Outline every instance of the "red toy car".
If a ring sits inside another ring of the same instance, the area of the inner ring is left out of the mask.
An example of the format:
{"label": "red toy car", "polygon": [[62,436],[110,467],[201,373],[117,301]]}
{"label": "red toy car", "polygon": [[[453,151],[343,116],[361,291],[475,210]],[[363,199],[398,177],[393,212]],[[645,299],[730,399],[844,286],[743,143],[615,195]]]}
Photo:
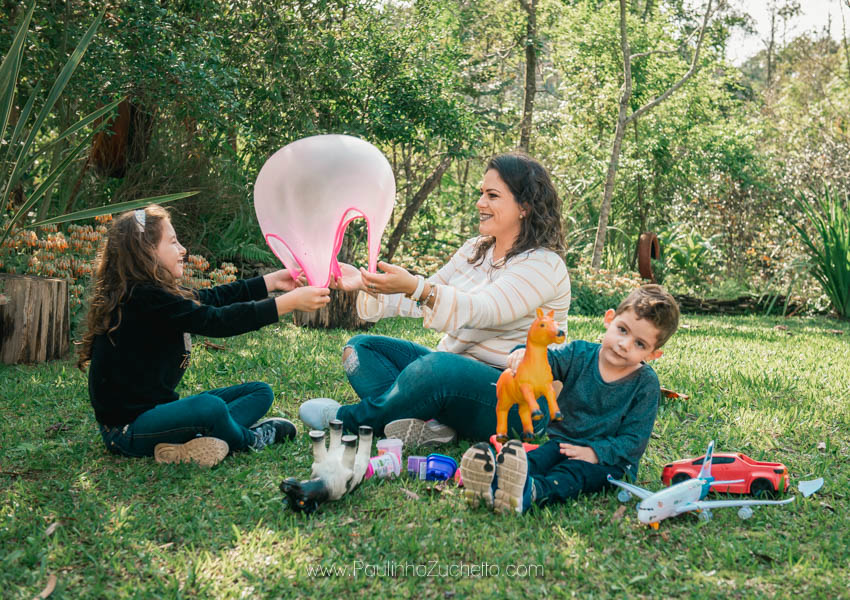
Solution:
{"label": "red toy car", "polygon": [[[749,494],[756,496],[765,495],[787,490],[789,486],[788,468],[782,463],[756,461],[741,453],[713,453],[710,475],[716,480],[732,480],[743,479],[741,483],[713,486],[712,490],[718,492]],[[666,464],[662,472],[662,481],[669,486],[697,476],[705,459],[704,455],[696,459],[685,459]]]}

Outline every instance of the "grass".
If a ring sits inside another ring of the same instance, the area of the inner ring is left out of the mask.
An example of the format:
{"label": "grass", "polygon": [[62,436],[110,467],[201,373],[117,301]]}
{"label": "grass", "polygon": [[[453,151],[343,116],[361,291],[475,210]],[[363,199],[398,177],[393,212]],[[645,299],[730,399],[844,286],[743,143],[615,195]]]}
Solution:
{"label": "grass", "polygon": [[[664,400],[639,475],[640,484],[659,490],[661,466],[670,460],[701,454],[711,438],[721,451],[742,451],[758,459],[783,461],[790,469],[796,501],[788,506],[757,508],[751,520],[739,520],[734,509],[718,509],[707,524],[691,514],[665,521],[657,532],[639,525],[631,502],[623,515],[614,492],[594,495],[518,518],[494,517],[485,510],[469,510],[452,484],[441,491],[426,482],[403,480],[368,481],[353,493],[308,519],[283,509],[278,484],[286,476],[308,477],[311,458],[306,432],[293,443],[231,458],[212,470],[107,455],[94,425],[84,378],[69,362],[0,368],[0,587],[3,598],[32,598],[56,575],[54,598],[222,598],[451,597],[652,598],[848,597],[850,402],[849,324],[821,318],[782,320],[772,318],[688,316],[655,365],[663,386],[690,394],[689,400]],[[319,395],[355,401],[340,364],[341,348],[351,332],[301,330],[284,324],[226,341],[225,351],[196,345],[193,364],[180,387],[183,395],[240,381],[266,380],[276,391],[273,413],[295,417],[300,400]],[[439,336],[409,320],[383,321],[373,331],[434,345]],[[569,337],[595,340],[601,332],[600,319],[570,317]],[[827,480],[823,490],[805,500],[796,490],[796,481],[820,476]],[[469,443],[462,442],[444,451],[458,459]],[[340,574],[310,574],[318,566]]]}

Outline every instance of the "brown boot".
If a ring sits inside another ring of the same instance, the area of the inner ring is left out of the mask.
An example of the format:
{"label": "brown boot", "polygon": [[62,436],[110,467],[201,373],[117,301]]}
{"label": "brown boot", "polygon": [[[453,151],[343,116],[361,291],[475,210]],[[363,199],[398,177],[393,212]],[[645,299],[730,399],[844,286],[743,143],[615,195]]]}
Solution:
{"label": "brown boot", "polygon": [[212,437],[199,437],[182,444],[160,443],[155,446],[154,456],[157,463],[173,463],[194,462],[201,466],[210,467],[217,465],[228,455],[229,447],[225,441]]}

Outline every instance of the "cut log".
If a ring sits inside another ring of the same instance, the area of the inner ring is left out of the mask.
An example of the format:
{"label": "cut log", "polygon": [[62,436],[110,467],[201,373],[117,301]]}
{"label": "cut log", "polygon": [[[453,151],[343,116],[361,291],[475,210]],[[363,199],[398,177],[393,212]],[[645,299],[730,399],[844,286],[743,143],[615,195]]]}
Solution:
{"label": "cut log", "polygon": [[358,292],[345,292],[337,290],[330,290],[331,301],[327,305],[316,311],[312,312],[293,311],[293,318],[296,325],[312,328],[327,329],[336,328],[365,330],[375,324],[363,320],[358,316],[356,308],[356,299]]}
{"label": "cut log", "polygon": [[33,363],[64,357],[69,352],[70,342],[69,293],[68,282],[62,279],[6,274],[0,274],[0,290],[7,301],[0,304],[0,361],[6,364]]}

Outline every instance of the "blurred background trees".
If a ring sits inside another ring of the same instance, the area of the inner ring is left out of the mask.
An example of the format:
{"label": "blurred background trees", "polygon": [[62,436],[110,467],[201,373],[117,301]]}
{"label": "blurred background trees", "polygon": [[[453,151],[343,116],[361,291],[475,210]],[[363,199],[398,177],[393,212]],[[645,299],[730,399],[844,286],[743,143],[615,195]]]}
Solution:
{"label": "blurred background trees", "polygon": [[[12,127],[38,83],[52,81],[96,15],[105,8],[104,18],[84,58],[44,127],[45,138],[121,96],[128,99],[92,145],[54,186],[33,220],[116,201],[197,189],[200,194],[172,205],[178,230],[192,253],[203,255],[214,265],[229,260],[247,276],[276,262],[264,244],[253,211],[252,186],[261,165],[275,150],[303,136],[345,132],[376,144],[391,161],[397,181],[397,207],[382,244],[398,264],[430,274],[477,229],[475,203],[483,166],[490,155],[523,146],[550,169],[562,197],[569,244],[567,259],[579,282],[593,277],[590,262],[616,123],[623,73],[618,0],[366,0],[359,2],[336,0],[139,0],[132,2],[81,0],[38,0],[19,77],[20,94],[9,118]],[[724,58],[732,31],[752,24],[722,1],[710,21],[694,75],[670,97],[626,125],[601,262],[609,278],[636,270],[635,244],[641,232],[656,231],[663,247],[655,272],[673,292],[704,297],[766,296],[791,293],[810,310],[827,310],[830,302],[805,266],[806,249],[794,225],[808,222],[799,198],[828,196],[845,212],[850,182],[850,51],[846,42],[812,32],[789,39],[780,34],[783,19],[793,19],[798,4],[777,1],[772,42],[738,68]],[[631,53],[650,53],[633,62],[630,112],[638,109],[673,85],[689,69],[706,2],[686,0],[628,0],[626,17]],[[25,4],[1,0],[0,51],[7,52]],[[24,175],[37,182],[83,138],[52,147]],[[356,262],[365,256],[364,230],[355,222],[348,235],[347,257]],[[3,215],[26,200],[13,193]]]}

